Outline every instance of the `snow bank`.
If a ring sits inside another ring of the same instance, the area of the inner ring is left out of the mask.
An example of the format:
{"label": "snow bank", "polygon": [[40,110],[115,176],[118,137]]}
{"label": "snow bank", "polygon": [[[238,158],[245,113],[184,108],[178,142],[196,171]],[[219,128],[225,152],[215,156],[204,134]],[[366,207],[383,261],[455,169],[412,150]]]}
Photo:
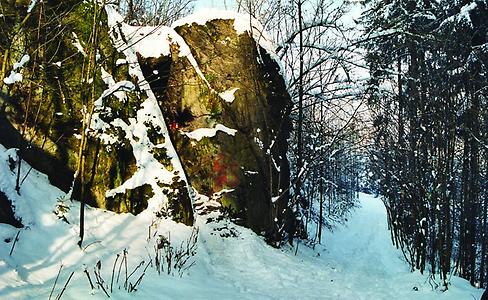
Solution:
{"label": "snow bank", "polygon": [[[171,240],[176,247],[187,238],[193,228],[165,219],[158,219],[150,212],[146,211],[136,216],[129,214],[119,214],[89,207],[85,208],[85,241],[81,250],[77,245],[79,230],[79,203],[70,201],[68,195],[50,185],[46,175],[31,169],[27,163],[23,161],[21,171],[22,176],[29,174],[20,189],[20,196],[15,190],[16,173],[10,170],[8,162],[9,156],[16,159],[16,149],[7,150],[0,144],[0,188],[14,204],[16,215],[21,217],[25,228],[17,229],[10,225],[0,224],[0,299],[47,299],[54,287],[53,300],[60,293],[71,272],[75,272],[62,299],[107,299],[101,289],[91,289],[84,270],[89,271],[95,284],[93,272],[99,261],[101,266],[100,273],[106,282],[110,280],[113,265],[117,255],[123,253],[124,249],[128,252],[128,272],[136,271],[130,280],[133,284],[141,274],[141,268],[135,269],[143,260],[146,265],[154,256],[154,246],[159,235],[167,235],[171,231]],[[111,294],[116,299],[128,298],[132,295],[121,288],[123,282],[119,280]],[[148,275],[153,282],[150,286],[157,287],[163,280],[154,269],[148,269]],[[62,269],[56,287],[53,286],[61,265]],[[13,242],[18,232],[18,240],[14,248]],[[151,298],[155,298],[156,291],[149,289],[153,294]],[[126,275],[123,270],[121,277]]]}
{"label": "snow bank", "polygon": [[[136,292],[126,293],[120,280],[114,279],[114,289],[110,294],[113,299],[334,299],[352,300],[363,299],[389,300],[428,299],[454,300],[480,298],[482,291],[471,287],[468,281],[453,276],[448,292],[433,291],[428,281],[428,276],[409,272],[408,267],[400,258],[401,253],[392,246],[387,228],[385,208],[379,199],[362,194],[360,198],[361,208],[354,212],[346,226],[338,228],[334,233],[325,232],[324,245],[316,245],[314,249],[299,243],[297,255],[293,246],[275,250],[250,230],[236,225],[225,219],[216,221],[221,217],[214,211],[206,217],[198,218],[196,224],[199,228],[195,265],[184,273],[182,278],[158,273],[150,266]],[[166,219],[159,219],[146,211],[137,216],[115,213],[87,207],[85,213],[85,243],[82,249],[77,246],[79,227],[79,203],[67,200],[66,194],[49,184],[46,176],[33,169],[22,186],[20,197],[14,189],[16,175],[8,167],[8,156],[16,156],[16,149],[7,150],[0,145],[0,188],[13,202],[26,227],[20,231],[10,225],[0,224],[0,299],[48,299],[61,264],[63,267],[53,293],[53,299],[59,294],[70,273],[75,272],[61,299],[107,299],[103,291],[97,288],[91,289],[84,270],[89,271],[94,281],[93,271],[100,265],[99,274],[109,286],[114,264],[124,249],[128,252],[127,267],[130,274],[142,261],[146,265],[154,256],[154,247],[160,236],[170,236],[173,245],[179,245],[187,239],[193,229]],[[10,257],[9,253],[17,231],[20,237]],[[30,167],[25,161],[22,165],[22,174],[26,174]],[[141,273],[140,267],[129,281],[134,282]],[[64,213],[58,210],[61,204],[65,207]],[[123,267],[121,277],[125,276]]]}

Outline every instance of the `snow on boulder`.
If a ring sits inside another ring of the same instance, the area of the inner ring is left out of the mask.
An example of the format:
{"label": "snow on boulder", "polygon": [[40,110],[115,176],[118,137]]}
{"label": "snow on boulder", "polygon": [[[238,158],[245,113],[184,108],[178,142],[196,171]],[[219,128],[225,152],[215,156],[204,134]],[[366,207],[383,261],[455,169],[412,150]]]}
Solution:
{"label": "snow on boulder", "polygon": [[[264,35],[259,42],[256,36],[248,34],[249,18],[245,23],[242,15],[217,13],[199,14],[191,16],[173,24],[174,31],[179,35],[178,42],[171,45],[171,54],[158,57],[145,57],[143,51],[138,52],[139,62],[146,78],[157,98],[189,181],[200,199],[211,199],[220,203],[223,209],[238,222],[267,237],[271,242],[282,239],[289,221],[288,200],[289,166],[286,158],[287,142],[291,125],[288,115],[291,101],[280,73],[280,67],[268,50],[263,47]],[[182,45],[190,50],[189,55],[181,56]],[[255,28],[262,28],[256,23]]]}
{"label": "snow on boulder", "polygon": [[226,20],[231,22],[236,35],[249,34],[259,46],[260,48],[264,50],[279,64],[280,60],[274,50],[276,48],[274,43],[260,22],[256,19],[248,14],[245,14],[231,11],[214,9],[203,9],[188,16],[176,21],[172,24],[172,28],[195,25],[205,25],[215,20]]}

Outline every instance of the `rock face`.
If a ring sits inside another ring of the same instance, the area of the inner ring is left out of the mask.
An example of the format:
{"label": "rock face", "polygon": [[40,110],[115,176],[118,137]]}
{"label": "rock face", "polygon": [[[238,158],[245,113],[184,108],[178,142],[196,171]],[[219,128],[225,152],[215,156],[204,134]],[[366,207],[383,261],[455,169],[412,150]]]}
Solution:
{"label": "rock face", "polygon": [[[154,99],[147,93],[141,92],[140,80],[132,71],[137,67],[121,62],[128,58],[116,48],[110,35],[105,10],[91,2],[77,1],[40,1],[29,14],[26,6],[4,5],[5,13],[0,21],[2,28],[0,39],[1,54],[1,78],[10,78],[9,74],[22,74],[21,80],[12,83],[5,79],[0,84],[0,143],[9,148],[19,148],[21,157],[33,167],[46,174],[52,184],[67,192],[71,189],[73,197],[93,206],[120,212],[140,213],[153,203],[152,210],[162,216],[172,216],[175,220],[188,224],[193,224],[193,211],[183,171],[170,143],[162,144],[169,139],[161,114]],[[20,68],[18,64],[26,55],[29,59]],[[125,83],[115,92],[116,83]],[[81,146],[85,132],[85,147]],[[93,27],[94,18],[99,26]]]}
{"label": "rock face", "polygon": [[[0,39],[2,78],[9,77],[12,72],[24,75],[21,82],[3,82],[0,97],[0,143],[9,148],[19,148],[22,158],[47,175],[53,184],[68,192],[74,183],[73,195],[83,195],[85,203],[119,212],[139,213],[149,206],[158,214],[171,216],[177,221],[193,224],[193,203],[202,213],[212,207],[222,210],[237,221],[274,241],[281,240],[289,214],[288,201],[289,170],[286,156],[288,135],[291,127],[288,117],[291,102],[277,64],[263,48],[246,32],[236,32],[234,20],[212,20],[203,24],[184,24],[169,30],[168,52],[150,56],[130,44],[139,31],[119,23],[112,9],[108,9],[108,21],[104,10],[86,2],[72,1],[49,1],[38,5],[29,13],[17,7],[9,7],[11,14],[6,14]],[[94,40],[92,22],[95,15],[102,22]],[[26,53],[31,58],[21,68],[15,67]],[[39,20],[39,16],[54,16],[49,20]],[[141,28],[141,36],[153,34]],[[87,145],[79,152],[83,139]],[[133,31],[129,37],[127,28]]]}
{"label": "rock face", "polygon": [[224,210],[241,223],[274,240],[279,238],[287,213],[289,174],[288,162],[286,156],[288,135],[291,127],[288,115],[291,102],[277,64],[264,49],[260,47],[248,33],[238,34],[234,28],[234,20],[210,20],[203,25],[193,23],[174,28],[188,45],[198,65],[196,70],[186,57],[180,57],[177,51],[173,51],[171,57],[161,57],[157,59],[139,59],[147,78],[154,78],[150,83],[157,96],[167,124],[171,124],[171,135],[189,180],[197,192],[221,203]]}

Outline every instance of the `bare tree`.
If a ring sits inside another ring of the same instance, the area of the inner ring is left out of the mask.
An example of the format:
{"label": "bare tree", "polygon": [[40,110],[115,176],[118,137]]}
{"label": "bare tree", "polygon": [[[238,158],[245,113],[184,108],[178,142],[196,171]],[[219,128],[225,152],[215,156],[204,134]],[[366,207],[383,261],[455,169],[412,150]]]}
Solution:
{"label": "bare tree", "polygon": [[308,222],[315,222],[319,228],[313,236],[321,240],[322,227],[344,220],[347,210],[354,206],[354,190],[358,188],[357,179],[357,158],[364,143],[357,132],[362,129],[361,114],[365,109],[351,70],[358,67],[358,55],[348,34],[348,30],[342,19],[347,9],[347,3],[321,0],[290,0],[286,1],[272,0],[267,1],[245,0],[237,0],[237,10],[260,20],[264,27],[273,37],[277,44],[276,53],[281,60],[287,83],[288,90],[294,102],[292,114],[295,129],[293,133],[290,159],[294,170],[292,178],[293,190],[292,204],[297,214],[293,217],[298,219],[296,236],[302,236],[311,229]]}
{"label": "bare tree", "polygon": [[169,25],[174,21],[186,15],[190,14],[193,10],[194,0],[119,0],[119,8],[127,23],[145,25]]}

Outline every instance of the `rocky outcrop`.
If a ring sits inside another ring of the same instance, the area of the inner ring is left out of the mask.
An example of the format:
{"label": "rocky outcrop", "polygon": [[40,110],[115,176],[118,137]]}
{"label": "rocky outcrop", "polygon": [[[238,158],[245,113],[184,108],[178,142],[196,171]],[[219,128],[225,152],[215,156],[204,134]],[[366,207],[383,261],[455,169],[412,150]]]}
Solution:
{"label": "rocky outcrop", "polygon": [[288,198],[289,170],[286,154],[287,148],[286,140],[291,128],[288,116],[291,101],[280,73],[279,66],[270,56],[247,32],[239,34],[235,29],[233,19],[226,20],[216,19],[201,25],[195,23],[182,25],[175,28],[176,32],[185,40],[199,68],[193,67],[186,57],[180,57],[177,51],[173,51],[171,56],[149,59],[139,58],[146,76],[156,92],[167,124],[171,124],[171,135],[191,184],[199,193],[210,199],[217,200],[228,213],[239,222],[274,240],[280,236],[286,217]]}
{"label": "rocky outcrop", "polygon": [[[193,221],[194,204],[202,213],[216,207],[235,220],[274,241],[282,240],[289,213],[288,205],[289,168],[286,156],[288,135],[291,127],[288,117],[291,102],[277,64],[251,33],[237,28],[234,19],[216,19],[201,23],[183,22],[175,28],[136,28],[123,24],[112,8],[98,10],[93,3],[74,1],[43,1],[29,13],[25,10],[10,7],[12,13],[4,15],[0,40],[2,54],[2,76],[9,79],[3,82],[0,97],[0,143],[7,147],[19,148],[21,156],[35,168],[47,174],[52,184],[77,196],[84,189],[84,201],[91,205],[116,211],[138,213],[149,207],[158,214],[190,225]],[[102,25],[93,32],[93,19]],[[157,45],[165,49],[160,51],[147,50]],[[30,60],[18,66],[27,53]],[[80,153],[80,146],[85,139],[87,144]],[[22,74],[23,79],[16,81],[16,74]]]}

